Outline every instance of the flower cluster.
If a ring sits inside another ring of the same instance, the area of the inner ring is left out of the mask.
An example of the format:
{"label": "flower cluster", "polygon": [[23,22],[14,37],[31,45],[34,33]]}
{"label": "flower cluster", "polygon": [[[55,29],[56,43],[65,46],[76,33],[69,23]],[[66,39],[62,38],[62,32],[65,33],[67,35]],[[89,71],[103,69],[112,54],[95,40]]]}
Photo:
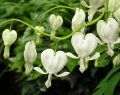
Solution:
{"label": "flower cluster", "polygon": [[[113,16],[108,18],[108,20],[107,21],[101,20],[98,21],[97,26],[97,33],[99,37],[95,36],[94,34],[90,33],[85,34],[85,27],[83,26],[85,23],[86,15],[83,9],[76,8],[76,10],[75,14],[72,19],[72,24],[71,26],[73,33],[71,40],[71,43],[73,47],[75,52],[76,52],[77,56],[70,52],[59,51],[55,51],[52,49],[46,49],[42,52],[40,57],[41,59],[42,64],[45,71],[43,70],[39,67],[33,67],[33,63],[35,62],[37,55],[36,45],[34,41],[29,41],[25,46],[24,54],[25,64],[25,74],[29,74],[33,69],[42,74],[48,74],[48,78],[45,84],[47,88],[51,86],[52,75],[59,77],[67,76],[69,73],[70,72],[66,71],[60,74],[57,74],[64,68],[68,61],[68,57],[74,58],[75,59],[79,59],[79,69],[82,74],[88,67],[88,62],[91,60],[95,60],[99,58],[100,57],[100,53],[98,52],[94,53],[94,52],[98,45],[99,44],[104,43],[102,44],[107,44],[108,49],[107,51],[108,55],[112,57],[114,54],[114,45],[118,43],[120,43],[120,39],[118,34],[119,30],[119,25],[118,21],[120,21],[120,4],[119,0],[109,0],[108,6],[110,11],[113,13]],[[9,50],[10,46],[14,43],[17,37],[17,34],[15,30],[11,30],[7,29],[3,31],[3,33],[2,37],[4,42],[5,47],[3,56],[4,56],[5,59],[9,58]],[[86,5],[88,4],[83,0],[82,1],[82,5],[87,6],[85,7],[90,8],[88,12],[88,21],[90,21],[92,20],[95,13],[96,11],[97,13],[98,9],[104,5],[104,0],[90,0],[90,5]],[[51,39],[54,39],[54,37],[58,28],[63,24],[63,20],[61,16],[59,15],[57,16],[53,14],[51,14],[49,18],[49,20],[51,31]],[[34,29],[37,34],[44,33],[44,27],[42,27],[36,26]],[[114,65],[118,65],[120,63],[119,60],[120,55],[119,55],[115,57],[113,61]],[[112,8],[110,7],[113,6]]]}

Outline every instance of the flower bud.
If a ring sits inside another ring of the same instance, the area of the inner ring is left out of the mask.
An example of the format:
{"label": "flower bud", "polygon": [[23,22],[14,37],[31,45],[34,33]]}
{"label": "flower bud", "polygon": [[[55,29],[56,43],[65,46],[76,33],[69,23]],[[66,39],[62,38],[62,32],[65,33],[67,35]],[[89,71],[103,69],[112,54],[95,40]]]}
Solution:
{"label": "flower bud", "polygon": [[120,54],[118,54],[113,60],[113,64],[115,67],[119,65],[120,65]]}
{"label": "flower bud", "polygon": [[35,26],[35,32],[39,35],[42,33],[40,32],[44,32],[44,27],[42,26]]}
{"label": "flower bud", "polygon": [[9,52],[10,46],[14,43],[17,38],[17,34],[15,30],[10,31],[9,29],[5,29],[2,34],[3,41],[5,46],[4,50],[4,54],[3,55],[5,59],[9,58],[10,53]]}
{"label": "flower bud", "polygon": [[82,26],[85,22],[85,13],[82,9],[76,8],[76,11],[74,17],[72,19],[72,31],[75,32],[79,32],[82,27]]}
{"label": "flower bud", "polygon": [[63,20],[61,16],[59,15],[55,16],[57,15],[51,14],[49,20],[50,26],[52,31],[55,31],[63,24]]}
{"label": "flower bud", "polygon": [[115,14],[113,14],[116,20],[120,23],[120,7],[113,13]]}
{"label": "flower bud", "polygon": [[117,10],[120,6],[120,0],[109,0],[108,5],[108,11],[113,12]]}
{"label": "flower bud", "polygon": [[37,56],[36,47],[34,41],[29,41],[25,46],[24,54],[25,62],[26,62],[25,67],[26,71],[24,72],[27,74],[29,74],[32,68],[32,65],[35,61]]}
{"label": "flower bud", "polygon": [[57,16],[53,14],[51,14],[49,19],[51,30],[51,37],[49,37],[53,40],[54,35],[55,37],[56,31],[63,23],[63,20],[61,16],[59,15]]}

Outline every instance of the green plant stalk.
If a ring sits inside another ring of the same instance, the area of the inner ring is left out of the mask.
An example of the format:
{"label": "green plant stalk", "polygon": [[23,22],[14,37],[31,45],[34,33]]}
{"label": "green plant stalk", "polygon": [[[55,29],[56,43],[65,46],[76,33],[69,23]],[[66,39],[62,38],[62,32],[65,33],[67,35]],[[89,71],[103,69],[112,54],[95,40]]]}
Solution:
{"label": "green plant stalk", "polygon": [[[76,32],[73,32],[70,34],[66,36],[60,37],[54,36],[54,37],[49,34],[45,33],[46,32],[37,31],[41,33],[40,34],[50,37],[52,37],[57,40],[64,40],[69,38]],[[24,24],[29,27],[35,31],[35,28],[31,25],[19,19],[11,18],[13,19],[9,19],[1,23],[0,24],[1,27],[2,25],[12,21],[20,22]],[[99,17],[92,21],[86,23],[81,26],[81,28],[89,26],[94,24],[98,21],[104,16],[105,12],[105,10]]]}

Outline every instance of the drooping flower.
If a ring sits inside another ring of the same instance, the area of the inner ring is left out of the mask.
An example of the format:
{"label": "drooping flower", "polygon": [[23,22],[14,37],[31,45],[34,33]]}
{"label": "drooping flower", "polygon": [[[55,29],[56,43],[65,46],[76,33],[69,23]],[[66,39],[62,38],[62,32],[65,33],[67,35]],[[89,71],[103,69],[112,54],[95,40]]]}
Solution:
{"label": "drooping flower", "polygon": [[28,44],[25,45],[24,55],[24,58],[26,63],[25,64],[25,74],[28,74],[32,71],[33,67],[33,63],[35,62],[37,55],[35,42],[34,41],[30,41],[26,43]]}
{"label": "drooping flower", "polygon": [[59,15],[55,16],[57,15],[51,14],[49,18],[49,21],[51,29],[51,36],[52,36],[51,38],[52,40],[55,35],[56,31],[63,23],[63,18]]}
{"label": "drooping flower", "polygon": [[85,24],[85,13],[82,9],[76,8],[76,11],[74,17],[72,19],[72,30],[73,32],[77,32],[81,30],[82,25]]}
{"label": "drooping flower", "polygon": [[5,29],[3,32],[2,36],[5,47],[4,50],[4,54],[3,55],[5,59],[9,58],[10,53],[9,52],[10,46],[14,43],[17,38],[17,32],[14,30]]}
{"label": "drooping flower", "polygon": [[108,5],[108,10],[111,14],[111,16],[113,16],[119,23],[120,21],[120,0],[109,0]]}
{"label": "drooping flower", "polygon": [[88,62],[89,60],[93,60],[98,58],[101,56],[99,55],[101,54],[97,53],[91,57],[90,56],[90,55],[96,48],[98,44],[98,39],[94,34],[90,33],[86,34],[86,36],[81,32],[76,32],[72,37],[71,41],[72,45],[78,56],[76,56],[71,53],[70,52],[66,53],[69,57],[74,58],[80,58],[80,59],[79,63],[80,67],[79,69],[82,74],[85,70],[86,70],[88,66]]}
{"label": "drooping flower", "polygon": [[48,74],[48,78],[45,84],[48,89],[51,85],[52,75],[54,75],[58,77],[62,77],[67,75],[70,73],[68,72],[63,72],[63,73],[58,75],[57,73],[58,73],[63,69],[67,62],[67,56],[63,51],[59,51],[55,52],[55,51],[51,49],[48,49],[44,50],[41,54],[41,61],[43,66],[46,71],[47,72],[45,72],[38,67],[34,67],[34,69],[38,72],[42,74]]}
{"label": "drooping flower", "polygon": [[116,20],[120,23],[120,6],[113,14]]}
{"label": "drooping flower", "polygon": [[82,5],[88,8],[89,8],[88,13],[88,20],[91,21],[92,20],[95,13],[98,9],[104,5],[104,0],[89,0],[90,4],[89,6],[85,1],[86,0],[82,0],[81,3]]}
{"label": "drooping flower", "polygon": [[108,11],[112,12],[112,13],[116,11],[120,6],[120,0],[109,0],[108,5]]}
{"label": "drooping flower", "polygon": [[108,55],[113,56],[114,52],[113,50],[114,48],[114,44],[119,43],[120,41],[120,39],[118,37],[118,33],[119,25],[117,21],[113,18],[109,18],[107,23],[103,20],[98,21],[97,26],[97,32],[99,36],[102,40],[103,42],[107,44],[108,48]]}

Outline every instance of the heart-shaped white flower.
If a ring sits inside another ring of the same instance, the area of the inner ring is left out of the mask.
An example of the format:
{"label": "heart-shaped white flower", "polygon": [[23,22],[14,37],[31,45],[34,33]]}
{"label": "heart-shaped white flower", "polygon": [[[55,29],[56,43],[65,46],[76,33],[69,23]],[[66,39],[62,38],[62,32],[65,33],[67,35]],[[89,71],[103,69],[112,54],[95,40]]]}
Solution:
{"label": "heart-shaped white flower", "polygon": [[87,64],[85,68],[85,62],[89,62],[87,61],[90,60],[96,59],[101,55],[98,53],[96,53],[93,57],[89,58],[89,56],[96,48],[98,44],[98,38],[94,35],[92,33],[88,33],[86,36],[82,33],[79,32],[75,33],[72,37],[71,42],[73,47],[78,55],[78,57],[76,57],[72,54],[71,53],[67,53],[68,56],[74,58],[80,58],[80,71],[83,72],[84,72],[87,67]]}
{"label": "heart-shaped white flower", "polygon": [[63,23],[63,20],[61,16],[59,15],[55,16],[57,15],[51,14],[49,18],[50,26],[52,30],[52,31],[56,31]]}
{"label": "heart-shaped white flower", "polygon": [[69,74],[69,72],[65,72],[59,75],[56,74],[61,71],[65,66],[67,62],[67,57],[66,53],[65,53],[62,51],[53,52],[55,51],[51,49],[47,49],[45,50],[41,53],[41,61],[43,66],[46,71],[46,73],[39,68],[40,67],[34,67],[34,69],[40,73],[45,74],[49,74],[48,79],[45,84],[47,88],[51,86],[51,84],[52,74],[53,74],[58,77],[60,77],[65,76]]}
{"label": "heart-shaped white flower", "polygon": [[109,0],[108,5],[108,11],[113,12],[111,13],[115,12],[119,7],[120,9],[120,0]]}
{"label": "heart-shaped white flower", "polygon": [[114,53],[112,49],[113,48],[115,43],[119,43],[120,42],[118,38],[118,33],[119,25],[117,21],[113,18],[109,18],[107,24],[104,20],[100,20],[97,24],[97,32],[99,36],[102,40],[103,42],[107,43],[108,47],[108,54],[111,56],[113,56]]}
{"label": "heart-shaped white flower", "polygon": [[10,46],[14,43],[17,38],[17,32],[14,30],[5,29],[2,34],[2,36],[4,43],[5,47],[4,50],[4,54],[3,54],[5,59],[9,58],[9,54],[10,56],[9,52]]}
{"label": "heart-shaped white flower", "polygon": [[59,15],[55,16],[57,15],[51,14],[49,18],[49,21],[51,29],[51,37],[49,38],[53,39],[54,35],[55,37],[56,31],[63,23],[63,20],[61,16]]}
{"label": "heart-shaped white flower", "polygon": [[89,0],[90,4],[89,6],[85,1],[86,0],[81,0],[81,4],[86,7],[89,8],[88,13],[88,20],[91,21],[92,20],[95,13],[98,9],[104,5],[104,0]]}

